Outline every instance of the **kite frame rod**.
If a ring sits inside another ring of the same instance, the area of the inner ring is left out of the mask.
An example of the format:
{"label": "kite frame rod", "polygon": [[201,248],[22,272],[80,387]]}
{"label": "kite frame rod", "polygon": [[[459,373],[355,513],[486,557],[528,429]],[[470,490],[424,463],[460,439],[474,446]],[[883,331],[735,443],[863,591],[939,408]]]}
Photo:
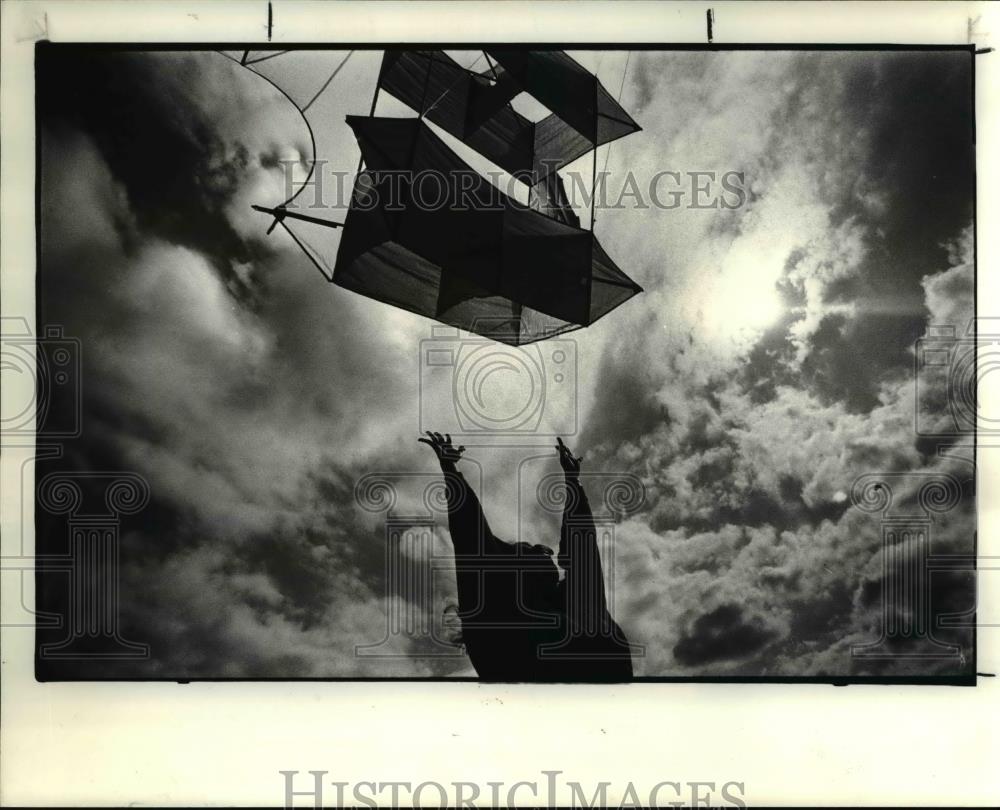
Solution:
{"label": "kite frame rod", "polygon": [[[594,232],[596,216],[596,190],[597,176],[596,172],[597,154],[598,147],[596,141],[598,141],[596,123],[595,121],[594,140],[592,154],[592,177],[591,190],[590,233]],[[595,73],[594,78],[594,106],[595,112],[598,108],[598,87],[599,81]]]}
{"label": "kite frame rod", "polygon": [[[442,65],[451,69],[456,69],[465,73],[472,77],[480,77],[484,75],[462,65],[445,54],[447,60],[438,58],[435,54],[440,51],[436,50],[432,51],[413,51],[424,58]],[[490,58],[486,55],[488,61]]]}
{"label": "kite frame rod", "polygon": [[[368,117],[374,117],[379,97],[380,90],[385,68],[386,58],[386,50],[383,51],[372,100]],[[359,157],[356,173],[356,178],[360,175],[364,165],[364,157],[362,153]]]}
{"label": "kite frame rod", "polygon": [[307,215],[301,214],[281,208],[269,208],[261,206],[252,203],[251,208],[259,212],[269,214],[274,217],[276,222],[280,221],[287,217],[304,221],[328,227],[339,228],[345,227],[344,223],[337,222]]}

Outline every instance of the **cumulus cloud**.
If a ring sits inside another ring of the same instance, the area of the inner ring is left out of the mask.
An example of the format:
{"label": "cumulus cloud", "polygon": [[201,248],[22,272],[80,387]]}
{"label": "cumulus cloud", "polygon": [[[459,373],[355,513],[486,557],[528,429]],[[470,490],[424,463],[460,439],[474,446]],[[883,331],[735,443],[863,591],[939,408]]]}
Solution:
{"label": "cumulus cloud", "polygon": [[[181,207],[172,196],[191,189],[192,166],[165,193],[163,205],[142,211],[162,168],[131,163],[123,148],[65,110],[51,118],[43,136],[43,320],[60,324],[84,346],[85,431],[71,458],[81,469],[108,467],[140,472],[150,484],[154,499],[147,523],[123,540],[123,620],[131,638],[152,644],[153,659],[138,669],[155,676],[429,674],[432,665],[407,655],[409,643],[394,641],[394,659],[358,659],[353,647],[380,641],[387,619],[383,532],[354,504],[353,483],[368,469],[409,463],[387,452],[408,416],[394,408],[392,400],[417,382],[397,355],[399,334],[363,343],[368,316],[359,300],[332,311],[289,244],[266,245],[258,227],[255,242],[233,252],[211,240],[212,225],[199,219],[228,209],[244,182],[259,192],[263,153],[280,139],[255,128],[241,134],[232,122],[252,112],[266,118],[279,107],[274,90],[263,100],[256,82],[243,80],[249,99],[226,84],[233,76],[220,56],[131,57],[140,77],[158,74],[149,63],[158,59],[166,82],[157,106],[130,86],[106,104],[140,103],[145,112],[170,119],[182,137],[203,137],[208,147],[204,195],[193,194]],[[198,65],[212,67],[223,64],[209,82],[199,78]],[[213,109],[220,112],[219,129],[204,132]],[[232,222],[234,232],[250,231],[240,212]],[[170,217],[194,220],[182,226],[165,221]]]}
{"label": "cumulus cloud", "polygon": [[[851,507],[851,484],[863,473],[910,473],[912,490],[925,474],[955,474],[966,486],[954,516],[935,523],[934,548],[973,549],[971,466],[933,456],[939,442],[916,435],[914,343],[930,323],[967,323],[972,316],[969,145],[953,154],[954,138],[969,137],[967,107],[949,124],[930,100],[904,103],[888,95],[924,83],[934,69],[957,91],[967,79],[967,65],[936,55],[923,63],[911,56],[796,55],[777,68],[771,54],[743,54],[739,80],[711,55],[674,70],[680,54],[640,63],[637,87],[646,103],[644,126],[670,144],[692,132],[702,148],[683,151],[713,168],[718,155],[746,170],[750,192],[749,206],[733,215],[711,214],[724,224],[699,222],[702,212],[648,214],[634,224],[634,255],[662,285],[650,292],[656,307],[637,328],[606,347],[585,437],[606,466],[642,472],[649,494],[647,512],[618,528],[620,619],[627,632],[648,641],[644,673],[777,674],[861,674],[920,671],[913,663],[865,661],[851,657],[851,645],[879,638],[882,550],[878,518]],[[717,308],[719,276],[737,300],[745,292],[745,308],[764,307],[771,293],[782,296],[785,311],[770,325],[736,313],[726,333],[726,297]],[[972,604],[967,577],[957,576],[932,594],[939,604]],[[955,175],[916,191],[915,167],[955,166]],[[958,671],[969,665],[968,635],[952,634],[966,655],[926,665],[926,670]],[[701,81],[719,87],[727,107],[693,103]],[[917,139],[896,130],[917,119],[945,140]],[[938,384],[918,393],[939,414],[946,408],[946,391]],[[769,81],[761,92],[736,96],[727,82]],[[654,98],[688,99],[690,105],[661,112],[651,105]],[[742,126],[704,130],[732,113]],[[857,91],[864,84],[874,88],[876,100],[861,101]],[[940,199],[962,200],[958,210],[944,210]],[[944,92],[929,81],[928,99]]]}
{"label": "cumulus cloud", "polygon": [[[879,517],[852,507],[852,482],[865,472],[908,473],[913,479],[896,486],[897,505],[913,505],[921,475],[949,473],[967,483],[972,469],[915,433],[918,397],[943,405],[942,382],[918,393],[912,375],[915,341],[929,324],[966,323],[971,316],[971,151],[963,54],[635,53],[622,99],[645,129],[611,148],[609,188],[624,167],[647,179],[662,170],[743,173],[748,201],[740,209],[600,210],[597,228],[603,244],[647,291],[592,327],[570,336],[579,375],[573,386],[547,387],[544,425],[575,413],[566,438],[585,456],[596,505],[600,483],[625,472],[642,480],[647,496],[638,513],[616,518],[612,589],[618,622],[645,652],[637,667],[645,675],[832,675],[963,670],[957,659],[921,665],[857,660],[850,646],[878,638],[883,570]],[[393,640],[390,659],[358,659],[354,646],[380,641],[396,593],[386,593],[386,515],[359,508],[353,488],[366,473],[381,472],[396,485],[395,527],[430,532],[429,544],[406,540],[406,564],[438,583],[425,620],[438,622],[453,593],[443,515],[427,511],[422,494],[436,467],[416,441],[429,385],[449,399],[451,377],[427,378],[420,355],[431,328],[422,319],[325,284],[279,229],[271,236],[250,202],[281,202],[286,187],[279,160],[297,162],[311,151],[299,118],[274,88],[218,54],[70,54],[42,63],[42,321],[63,324],[84,346],[85,433],[59,466],[136,470],[149,480],[154,501],[122,538],[122,608],[127,637],[151,643],[151,661],[75,670],[174,676],[313,676],[469,674],[464,659],[422,657],[431,642]],[[557,469],[549,440],[532,447],[470,446],[467,470],[498,536],[555,544],[559,518],[534,504],[536,482]],[[374,73],[366,53],[338,73],[344,91],[323,99],[331,152],[352,172],[358,155],[341,116],[367,110]],[[933,549],[968,554],[974,529],[971,490],[965,482],[961,502],[933,523]],[[972,597],[967,578],[939,578],[931,598],[950,612],[966,610]],[[600,74],[610,88],[624,60],[607,59]],[[303,56],[328,71],[342,55]],[[971,659],[967,634],[948,631]]]}

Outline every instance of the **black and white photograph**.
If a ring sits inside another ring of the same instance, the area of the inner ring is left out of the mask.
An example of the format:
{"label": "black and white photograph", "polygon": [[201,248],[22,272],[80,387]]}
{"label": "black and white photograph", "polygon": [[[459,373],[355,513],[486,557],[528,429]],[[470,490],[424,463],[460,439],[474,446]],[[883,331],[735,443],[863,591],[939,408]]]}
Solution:
{"label": "black and white photograph", "polygon": [[508,681],[705,677],[969,679],[974,673],[975,411],[973,56],[969,49],[830,50],[408,49],[194,51],[39,45],[36,53],[40,192],[38,306],[52,395],[42,432],[66,432],[62,455],[39,462],[36,509],[39,550],[54,562],[37,573],[40,610],[68,619],[37,633],[39,678],[479,678]]}
{"label": "black and white photograph", "polygon": [[[2,803],[34,805],[575,806],[932,805],[1000,797],[984,774],[998,742],[985,701],[996,691],[996,472],[1000,323],[995,303],[996,16],[978,4],[916,3],[910,31],[893,4],[625,2],[560,3],[24,2],[3,4],[2,556]],[[50,784],[31,772],[44,764],[60,774]]]}

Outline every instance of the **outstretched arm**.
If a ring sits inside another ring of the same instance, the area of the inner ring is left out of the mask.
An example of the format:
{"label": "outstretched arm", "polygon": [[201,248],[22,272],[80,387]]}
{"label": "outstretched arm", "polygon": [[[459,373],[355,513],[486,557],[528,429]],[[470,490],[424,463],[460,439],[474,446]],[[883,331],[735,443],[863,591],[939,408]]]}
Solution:
{"label": "outstretched arm", "polygon": [[569,607],[571,618],[578,627],[597,633],[607,613],[607,607],[602,566],[597,541],[596,527],[587,497],[579,481],[579,474],[582,457],[575,457],[559,437],[556,447],[565,476],[566,498],[563,515],[558,562],[566,572],[566,586],[569,597]]}
{"label": "outstretched arm", "polygon": [[431,447],[438,459],[445,478],[450,532],[456,554],[473,555],[483,553],[491,542],[493,537],[478,498],[456,467],[456,463],[465,451],[465,446],[454,448],[450,435],[427,431],[427,438],[422,437],[417,440]]}

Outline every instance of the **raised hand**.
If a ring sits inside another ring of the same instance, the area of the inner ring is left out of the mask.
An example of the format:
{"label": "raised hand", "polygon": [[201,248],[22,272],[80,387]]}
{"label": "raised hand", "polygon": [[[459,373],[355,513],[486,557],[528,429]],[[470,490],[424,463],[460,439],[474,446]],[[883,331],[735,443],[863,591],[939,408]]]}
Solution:
{"label": "raised hand", "polygon": [[556,449],[558,453],[561,466],[567,478],[574,480],[578,479],[583,456],[575,457],[570,450],[562,441],[558,436]]}
{"label": "raised hand", "polygon": [[462,446],[454,448],[450,434],[442,434],[426,430],[427,438],[422,437],[418,439],[418,442],[425,443],[433,449],[440,462],[444,463],[447,462],[453,464],[460,459],[466,448]]}

